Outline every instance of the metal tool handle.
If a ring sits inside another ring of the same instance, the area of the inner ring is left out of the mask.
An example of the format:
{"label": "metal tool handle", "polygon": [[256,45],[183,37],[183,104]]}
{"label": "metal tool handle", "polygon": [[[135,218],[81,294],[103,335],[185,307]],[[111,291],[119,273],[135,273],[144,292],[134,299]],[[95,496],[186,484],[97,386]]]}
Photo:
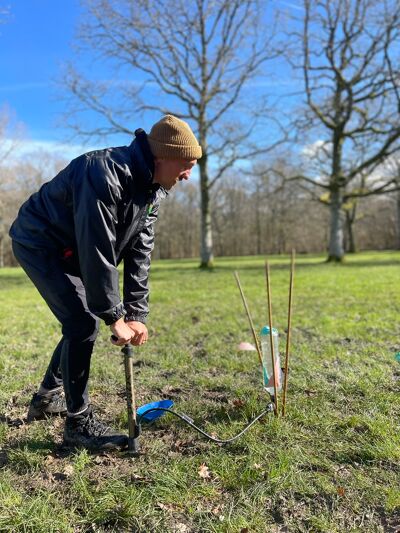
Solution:
{"label": "metal tool handle", "polygon": [[[136,405],[135,398],[135,394],[133,378],[133,348],[131,344],[127,344],[122,347],[121,351],[124,356],[124,361],[126,385],[127,412],[128,420],[128,453],[132,455],[139,455],[139,444],[138,439],[140,435],[140,424],[137,423]],[[112,334],[112,340],[119,340],[116,336]]]}

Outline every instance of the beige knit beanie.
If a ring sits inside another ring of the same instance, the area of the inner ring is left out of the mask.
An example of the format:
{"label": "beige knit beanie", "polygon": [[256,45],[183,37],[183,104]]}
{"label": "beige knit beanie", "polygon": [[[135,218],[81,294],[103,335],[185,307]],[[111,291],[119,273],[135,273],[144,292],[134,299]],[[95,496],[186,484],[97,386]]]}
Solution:
{"label": "beige knit beanie", "polygon": [[152,152],[155,157],[163,159],[181,159],[192,160],[201,158],[202,154],[202,149],[198,142],[189,125],[185,122],[172,115],[166,115],[160,120],[154,124],[148,136],[148,141]]}

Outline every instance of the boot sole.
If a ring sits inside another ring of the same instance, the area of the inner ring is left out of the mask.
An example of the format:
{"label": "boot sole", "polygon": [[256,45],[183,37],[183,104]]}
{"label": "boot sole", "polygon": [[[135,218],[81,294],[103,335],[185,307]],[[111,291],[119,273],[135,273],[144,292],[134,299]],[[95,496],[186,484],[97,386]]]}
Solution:
{"label": "boot sole", "polygon": [[112,444],[100,446],[88,446],[81,443],[76,443],[69,441],[64,438],[61,446],[65,449],[85,449],[91,452],[114,451],[119,451],[127,449],[128,445],[128,442],[122,444],[116,445],[118,444]]}

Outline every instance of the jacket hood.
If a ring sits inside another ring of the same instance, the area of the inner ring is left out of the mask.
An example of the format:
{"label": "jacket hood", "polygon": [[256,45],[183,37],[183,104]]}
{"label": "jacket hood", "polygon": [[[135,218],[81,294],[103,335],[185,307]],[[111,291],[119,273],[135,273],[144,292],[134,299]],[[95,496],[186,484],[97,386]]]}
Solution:
{"label": "jacket hood", "polygon": [[152,188],[154,172],[154,157],[151,152],[147,139],[147,135],[143,129],[137,129],[135,132],[135,138],[129,148],[130,148],[135,174],[144,188]]}
{"label": "jacket hood", "polygon": [[161,189],[164,197],[168,195],[168,191],[159,184],[153,182],[155,167],[154,162],[154,158],[149,145],[146,132],[140,128],[135,131],[135,138],[129,147],[133,164],[135,170],[135,174],[138,178],[140,183],[145,189],[149,189],[154,192]]}

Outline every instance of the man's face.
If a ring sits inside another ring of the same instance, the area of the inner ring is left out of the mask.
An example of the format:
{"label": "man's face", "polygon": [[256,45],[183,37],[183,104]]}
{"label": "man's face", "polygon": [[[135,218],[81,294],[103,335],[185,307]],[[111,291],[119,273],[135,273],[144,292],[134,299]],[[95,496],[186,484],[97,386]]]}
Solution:
{"label": "man's face", "polygon": [[164,159],[155,159],[155,169],[154,182],[158,183],[168,190],[172,188],[178,181],[187,180],[189,179],[191,172],[198,160]]}

